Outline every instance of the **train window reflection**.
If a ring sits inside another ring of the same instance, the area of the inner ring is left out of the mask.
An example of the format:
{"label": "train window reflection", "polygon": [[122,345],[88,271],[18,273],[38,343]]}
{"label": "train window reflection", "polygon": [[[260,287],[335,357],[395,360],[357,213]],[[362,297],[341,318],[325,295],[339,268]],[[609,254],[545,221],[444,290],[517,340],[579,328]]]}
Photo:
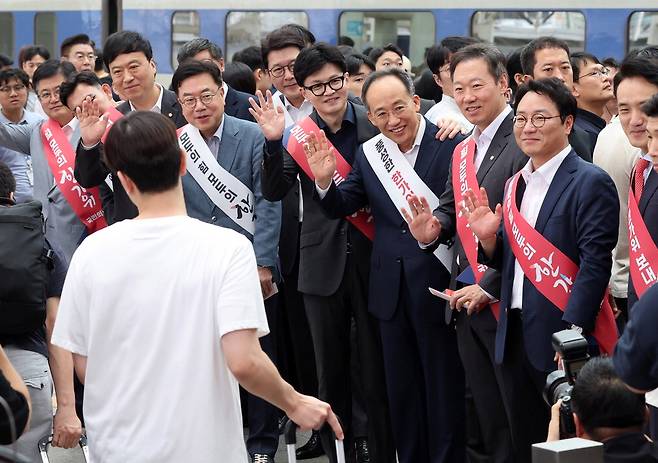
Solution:
{"label": "train window reflection", "polygon": [[308,28],[308,17],[305,12],[295,11],[262,12],[248,11],[230,11],[226,17],[226,57],[230,60],[234,53],[250,46],[259,46],[262,39],[270,32],[279,27],[289,23],[295,23]]}
{"label": "train window reflection", "polygon": [[414,67],[423,67],[425,50],[435,44],[436,23],[433,13],[429,12],[397,11],[370,11],[366,12],[348,11],[340,14],[340,30],[339,35],[350,37],[355,43],[355,48],[360,51],[371,47],[393,43],[399,46],[411,61]]}
{"label": "train window reflection", "polygon": [[629,19],[628,44],[629,51],[634,49],[643,47],[649,45],[658,45],[658,11],[639,11],[631,14]]}
{"label": "train window reflection", "polygon": [[543,36],[552,36],[567,42],[571,51],[583,51],[585,46],[585,18],[582,13],[570,11],[479,11],[472,16],[471,27],[472,35],[495,45],[506,54],[526,44],[533,39]]}
{"label": "train window reflection", "polygon": [[187,42],[200,36],[200,23],[199,14],[195,11],[177,11],[172,14],[171,41],[171,48],[172,56],[171,60],[173,69],[177,68],[177,55],[180,48]]}
{"label": "train window reflection", "polygon": [[34,25],[34,43],[37,44],[42,45],[50,51],[52,57],[58,56],[59,49],[57,37],[57,29],[56,16],[54,12],[40,12],[35,14]]}
{"label": "train window reflection", "polygon": [[12,13],[2,12],[0,15],[0,53],[10,57],[13,55],[14,47],[14,19]]}

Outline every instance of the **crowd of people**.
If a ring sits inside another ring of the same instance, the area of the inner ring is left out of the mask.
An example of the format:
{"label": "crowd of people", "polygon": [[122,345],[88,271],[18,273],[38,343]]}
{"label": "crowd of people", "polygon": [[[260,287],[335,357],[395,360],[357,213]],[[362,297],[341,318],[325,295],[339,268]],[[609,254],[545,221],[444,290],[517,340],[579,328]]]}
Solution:
{"label": "crowd of people", "polygon": [[447,37],[429,49],[415,81],[404,52],[393,43],[359,52],[351,46],[317,43],[311,31],[291,23],[268,33],[260,45],[237,52],[227,64],[219,46],[201,37],[182,45],[169,89],[159,82],[150,43],[136,31],[111,34],[100,49],[84,33],[63,40],[57,60],[39,44],[22,48],[15,67],[8,57],[0,59],[0,335],[0,391],[12,414],[0,411],[2,440],[32,461],[39,461],[37,441],[52,432],[53,446],[75,447],[84,427],[93,462],[273,462],[285,420],[314,431],[296,457],[338,459],[334,439],[342,440],[350,463],[530,463],[532,444],[568,437],[559,423],[561,402],[548,404],[544,392],[548,375],[563,365],[552,344],[553,333],[571,329],[585,337],[591,359],[578,373],[572,396],[575,427],[573,435],[603,442],[606,462],[658,462],[651,437],[658,437],[658,388],[657,282],[658,255],[658,46],[631,51],[621,62],[571,50],[561,39],[540,36],[507,57],[494,46],[470,37]]}

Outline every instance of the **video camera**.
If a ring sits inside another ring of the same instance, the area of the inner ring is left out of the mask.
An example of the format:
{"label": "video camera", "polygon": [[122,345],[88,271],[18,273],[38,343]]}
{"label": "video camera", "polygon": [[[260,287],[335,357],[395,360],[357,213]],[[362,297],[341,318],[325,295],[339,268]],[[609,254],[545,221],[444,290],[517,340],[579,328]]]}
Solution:
{"label": "video camera", "polygon": [[568,329],[552,334],[552,347],[561,357],[564,370],[556,370],[548,375],[544,391],[544,398],[547,404],[551,407],[561,399],[562,403],[560,409],[560,438],[574,437],[575,433],[575,426],[571,401],[571,393],[579,372],[590,357],[588,352],[589,348],[587,340],[575,330]]}

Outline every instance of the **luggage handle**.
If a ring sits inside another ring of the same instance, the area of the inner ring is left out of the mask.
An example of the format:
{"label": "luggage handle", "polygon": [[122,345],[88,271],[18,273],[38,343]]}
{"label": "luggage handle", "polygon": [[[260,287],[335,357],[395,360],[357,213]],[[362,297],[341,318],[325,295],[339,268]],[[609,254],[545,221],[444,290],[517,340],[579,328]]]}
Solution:
{"label": "luggage handle", "polygon": [[[38,446],[39,453],[41,457],[42,463],[49,463],[48,451],[48,447],[52,444],[53,436],[52,434],[39,439]],[[89,454],[87,446],[87,439],[86,435],[81,435],[79,441],[79,445],[83,453],[86,462],[90,461],[89,460]]]}
{"label": "luggage handle", "polygon": [[[286,445],[289,463],[295,463],[297,462],[295,445],[296,447],[296,432],[298,428],[297,424],[292,421],[293,420],[288,419],[284,428],[284,437]],[[337,463],[345,463],[345,453],[343,440],[337,439],[332,429],[326,424],[325,424],[331,431],[332,436],[334,437],[337,459]]]}

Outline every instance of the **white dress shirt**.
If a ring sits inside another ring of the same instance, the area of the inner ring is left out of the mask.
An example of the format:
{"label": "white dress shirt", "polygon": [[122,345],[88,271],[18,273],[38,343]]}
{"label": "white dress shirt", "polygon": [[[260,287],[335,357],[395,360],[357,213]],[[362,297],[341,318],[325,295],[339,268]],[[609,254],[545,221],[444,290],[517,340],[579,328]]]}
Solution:
{"label": "white dress shirt", "polygon": [[425,113],[425,117],[432,123],[437,124],[439,119],[446,118],[454,119],[458,121],[469,131],[473,128],[473,124],[468,121],[461,111],[453,97],[443,94],[441,101],[437,103],[433,106]]}
{"label": "white dress shirt", "polygon": [[[163,88],[159,83],[155,83],[155,84],[160,90],[159,96],[157,102],[156,100],[156,104],[148,111],[159,113],[161,113],[162,105],[163,94],[164,94]],[[136,109],[131,101],[129,101],[131,111],[136,111]]]}
{"label": "white dress shirt", "polygon": [[499,115],[481,132],[477,126],[473,129],[472,137],[476,144],[476,153],[474,162],[476,173],[479,168],[484,158],[495,135],[505,118],[512,112],[512,108],[508,105],[506,105]]}
{"label": "white dress shirt", "polygon": [[[564,149],[536,170],[534,168],[531,159],[520,172],[526,184],[525,191],[521,202],[520,213],[534,229],[536,221],[548,190],[555,175],[560,166],[572,149],[568,144]],[[514,267],[514,275],[510,307],[516,309],[521,309],[523,304],[523,288],[524,274],[519,262],[515,258]]]}

